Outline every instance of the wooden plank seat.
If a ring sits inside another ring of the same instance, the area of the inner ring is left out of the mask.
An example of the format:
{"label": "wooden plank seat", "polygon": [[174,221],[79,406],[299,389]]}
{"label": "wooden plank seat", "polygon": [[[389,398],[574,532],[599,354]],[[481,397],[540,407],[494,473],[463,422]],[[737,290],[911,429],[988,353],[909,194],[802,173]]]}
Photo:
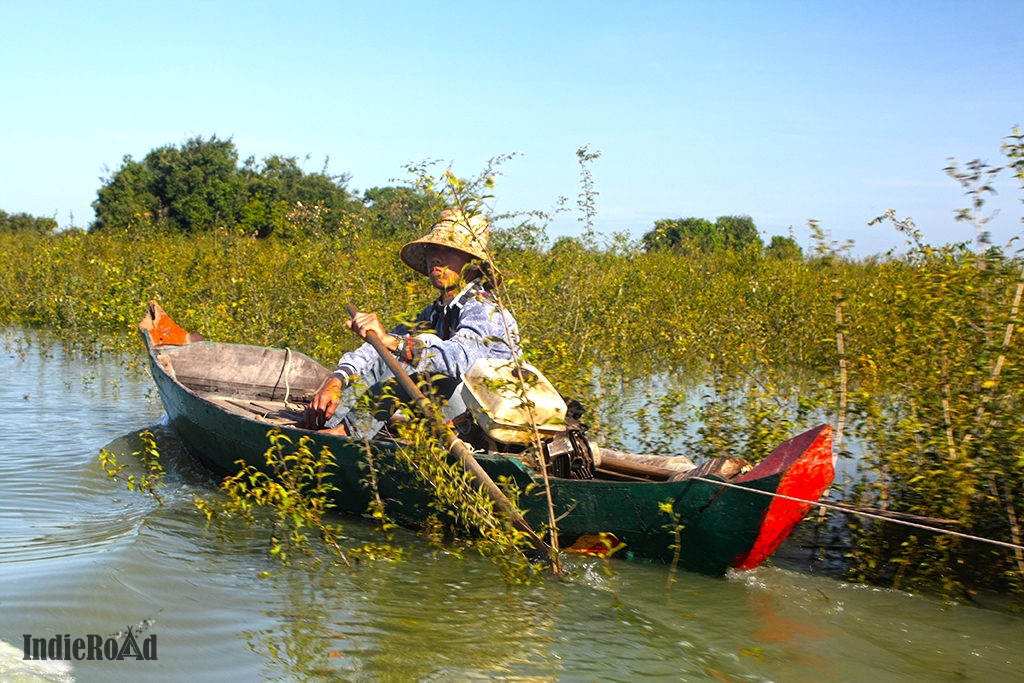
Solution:
{"label": "wooden plank seat", "polygon": [[239,415],[266,422],[270,424],[294,426],[302,420],[304,406],[296,403],[286,403],[282,401],[258,400],[249,399],[238,396],[206,395],[205,398],[227,411]]}

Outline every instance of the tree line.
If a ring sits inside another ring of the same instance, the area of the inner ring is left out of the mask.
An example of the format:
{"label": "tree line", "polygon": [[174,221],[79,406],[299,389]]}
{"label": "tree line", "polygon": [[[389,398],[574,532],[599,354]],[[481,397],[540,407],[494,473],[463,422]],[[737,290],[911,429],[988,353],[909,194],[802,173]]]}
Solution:
{"label": "tree line", "polygon": [[32,233],[47,235],[52,235],[57,231],[58,223],[54,218],[46,217],[35,217],[25,213],[10,214],[0,209],[0,232],[9,232]]}
{"label": "tree line", "polygon": [[[370,188],[360,196],[348,188],[350,175],[329,173],[327,161],[318,172],[305,172],[297,158],[273,154],[259,163],[252,156],[239,163],[239,155],[232,140],[197,136],[179,146],[167,145],[152,150],[140,161],[126,154],[120,167],[105,178],[93,204],[95,219],[89,227],[89,232],[177,233],[194,234],[218,229],[259,238],[290,238],[327,235],[393,238],[419,233],[440,201],[429,186],[395,186]],[[709,252],[720,250],[756,251],[779,257],[801,257],[801,251],[794,238],[774,236],[766,248],[750,216],[722,216],[713,221],[695,217],[659,220],[640,238],[639,245],[644,251]],[[0,231],[31,230],[48,234],[57,231],[56,220],[19,214],[12,217],[0,211]],[[501,240],[508,246],[535,247],[536,241],[519,238],[543,233],[543,226],[519,225]]]}
{"label": "tree line", "polygon": [[92,205],[97,217],[90,227],[91,232],[126,230],[150,232],[197,233],[219,229],[259,238],[330,234],[345,235],[357,230],[381,236],[414,231],[417,227],[413,218],[422,210],[425,199],[410,188],[394,187],[368,189],[360,198],[348,189],[348,174],[330,174],[326,162],[319,172],[305,172],[296,157],[273,155],[258,163],[253,156],[240,163],[233,140],[193,137],[179,147],[168,145],[152,150],[141,161],[125,155],[121,167],[107,177]]}
{"label": "tree line", "polygon": [[769,244],[765,246],[751,217],[745,215],[719,216],[714,222],[696,217],[656,220],[653,229],[643,235],[641,243],[645,251],[710,252],[721,250],[745,251],[750,249],[765,250],[766,254],[776,257],[800,257],[803,251],[792,236],[773,236]]}

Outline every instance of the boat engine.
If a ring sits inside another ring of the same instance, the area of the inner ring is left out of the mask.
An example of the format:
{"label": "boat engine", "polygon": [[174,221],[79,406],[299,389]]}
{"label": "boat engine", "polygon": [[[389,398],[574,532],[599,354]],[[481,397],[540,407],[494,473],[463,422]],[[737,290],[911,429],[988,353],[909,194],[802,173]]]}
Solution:
{"label": "boat engine", "polygon": [[537,368],[525,363],[518,365],[499,359],[481,358],[463,375],[460,395],[469,410],[455,423],[464,439],[475,446],[498,452],[522,453],[532,445],[536,435],[542,440],[548,475],[559,478],[590,479],[594,477],[594,451],[562,397]]}
{"label": "boat engine", "polygon": [[544,444],[545,456],[549,475],[554,477],[578,479],[592,479],[594,475],[594,464],[593,451],[589,442],[583,432],[577,429],[568,429],[559,433]]}

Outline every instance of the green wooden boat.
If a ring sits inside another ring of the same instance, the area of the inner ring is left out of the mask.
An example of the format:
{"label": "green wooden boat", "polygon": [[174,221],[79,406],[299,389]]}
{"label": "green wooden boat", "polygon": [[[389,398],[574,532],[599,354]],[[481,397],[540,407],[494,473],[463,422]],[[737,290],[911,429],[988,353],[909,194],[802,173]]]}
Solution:
{"label": "green wooden boat", "polygon": [[[679,566],[704,574],[721,575],[731,568],[748,569],[760,565],[782,542],[828,488],[834,476],[830,426],[819,425],[778,446],[770,456],[752,468],[728,471],[737,459],[715,459],[688,470],[673,469],[674,459],[632,455],[597,449],[581,472],[549,461],[549,480],[561,547],[586,551],[605,547],[594,540],[604,532],[625,544],[625,556],[672,561],[676,539],[659,504],[670,501],[682,524]],[[305,355],[289,350],[205,341],[175,324],[158,305],[152,302],[139,328],[149,354],[151,372],[170,422],[192,454],[219,473],[236,473],[238,459],[260,467],[269,444],[266,432],[276,427],[296,442],[303,436],[312,437],[312,452],[328,446],[338,461],[333,483],[340,489],[334,502],[340,512],[365,515],[372,497],[364,482],[365,444],[360,440],[301,428],[302,410],[330,370]],[[525,456],[485,449],[473,454],[490,478],[509,477],[524,491],[531,482],[539,485],[520,502],[529,525],[539,529],[548,522],[542,475]],[[427,496],[409,480],[397,474],[377,483],[394,519],[413,526],[424,519]],[[378,462],[386,462],[399,446],[386,435],[371,443]]]}

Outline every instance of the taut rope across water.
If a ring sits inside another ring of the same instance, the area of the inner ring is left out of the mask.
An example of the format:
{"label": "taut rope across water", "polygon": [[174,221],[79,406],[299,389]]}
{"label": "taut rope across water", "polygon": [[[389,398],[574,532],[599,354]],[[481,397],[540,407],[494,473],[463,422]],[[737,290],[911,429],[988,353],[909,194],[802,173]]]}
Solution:
{"label": "taut rope across water", "polygon": [[915,528],[935,533],[958,537],[967,540],[980,542],[1016,550],[1024,550],[1024,546],[1017,544],[1006,542],[942,528],[930,525],[857,509],[853,509],[847,506],[819,501],[811,501],[772,492],[758,490],[720,480],[694,476],[693,479],[732,488],[741,489],[753,493],[769,496],[837,511]]}

